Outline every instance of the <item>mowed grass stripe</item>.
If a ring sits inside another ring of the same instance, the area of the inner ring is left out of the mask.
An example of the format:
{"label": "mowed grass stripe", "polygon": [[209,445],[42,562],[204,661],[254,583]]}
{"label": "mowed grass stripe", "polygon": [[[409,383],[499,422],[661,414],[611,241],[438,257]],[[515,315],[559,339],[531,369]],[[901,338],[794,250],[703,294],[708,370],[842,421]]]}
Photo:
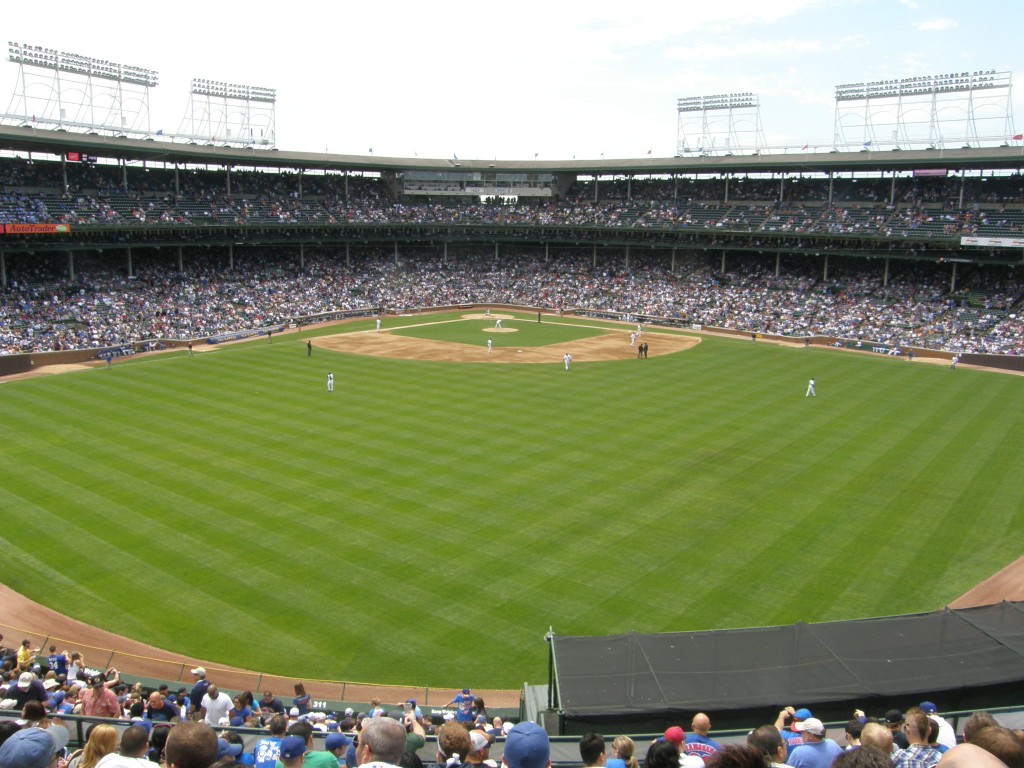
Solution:
{"label": "mowed grass stripe", "polygon": [[[46,500],[32,537],[4,540],[1,553],[26,564],[12,586],[41,599],[55,599],[38,585],[80,580],[82,570],[45,557],[45,535],[68,514],[113,563],[91,593],[84,586],[67,594],[102,594],[119,574],[145,569],[148,577],[120,585],[117,604],[83,616],[81,599],[57,607],[112,628],[134,627],[141,638],[198,656],[289,674],[420,684],[512,685],[543,676],[543,632],[654,631],[848,617],[929,609],[1015,557],[1013,542],[980,538],[963,509],[1019,535],[1022,491],[1010,478],[1022,455],[1019,418],[1005,418],[1019,394],[1020,380],[870,357],[709,338],[685,355],[573,366],[473,366],[372,359],[318,349],[307,359],[302,338],[281,337],[195,356],[134,360],[113,369],[4,385],[0,414],[8,432],[1,449],[18,477],[44,466],[46,477],[0,497],[0,508],[9,516],[34,497]],[[951,533],[926,545],[951,560],[915,601],[878,589],[879,579],[902,579],[929,561],[906,554],[912,522],[934,518]],[[665,601],[666,583],[700,583]],[[155,549],[165,556],[146,569],[138,552]],[[819,398],[802,397],[809,376],[819,379]],[[328,369],[337,377],[334,396],[323,391]],[[306,668],[327,653],[333,669]],[[161,586],[176,595],[172,601],[153,601]],[[504,658],[501,671],[476,659]],[[239,636],[262,638],[239,649]]]}

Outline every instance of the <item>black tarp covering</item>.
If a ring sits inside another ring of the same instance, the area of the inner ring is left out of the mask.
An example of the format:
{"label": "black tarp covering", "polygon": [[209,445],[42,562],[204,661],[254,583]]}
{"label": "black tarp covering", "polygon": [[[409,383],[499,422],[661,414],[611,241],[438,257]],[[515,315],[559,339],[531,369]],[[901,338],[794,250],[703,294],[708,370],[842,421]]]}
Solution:
{"label": "black tarp covering", "polygon": [[746,722],[756,714],[760,721],[771,722],[780,706],[810,706],[818,717],[846,720],[855,706],[877,713],[882,706],[906,707],[925,698],[936,702],[941,710],[1020,703],[1024,696],[1024,603],[1004,603],[983,607],[877,619],[735,630],[595,637],[551,637],[554,692],[565,721],[649,723],[653,730],[699,711],[716,712],[716,728],[728,721]]}

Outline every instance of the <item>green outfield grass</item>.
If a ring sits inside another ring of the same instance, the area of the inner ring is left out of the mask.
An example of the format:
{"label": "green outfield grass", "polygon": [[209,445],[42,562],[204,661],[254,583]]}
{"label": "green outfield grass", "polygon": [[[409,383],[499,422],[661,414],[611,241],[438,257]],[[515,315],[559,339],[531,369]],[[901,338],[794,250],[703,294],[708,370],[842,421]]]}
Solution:
{"label": "green outfield grass", "polygon": [[[658,358],[582,364],[468,365],[378,359],[318,350],[306,357],[305,335],[287,335],[188,357],[178,352],[70,374],[0,384],[0,499],[2,580],[17,591],[85,621],[196,657],[285,675],[423,685],[510,687],[546,680],[546,633],[589,634],[690,630],[865,617],[936,609],[1019,556],[1024,524],[1024,378],[873,356],[707,337],[691,351]],[[520,333],[493,336],[497,343],[552,343],[548,334],[592,331],[522,318]],[[421,328],[414,333],[466,334],[473,344],[486,340],[479,321]],[[388,320],[388,328],[442,319],[446,316]],[[362,320],[317,333],[367,330]],[[803,397],[811,376],[817,379],[818,398]],[[327,370],[337,377],[333,396],[324,391]]]}

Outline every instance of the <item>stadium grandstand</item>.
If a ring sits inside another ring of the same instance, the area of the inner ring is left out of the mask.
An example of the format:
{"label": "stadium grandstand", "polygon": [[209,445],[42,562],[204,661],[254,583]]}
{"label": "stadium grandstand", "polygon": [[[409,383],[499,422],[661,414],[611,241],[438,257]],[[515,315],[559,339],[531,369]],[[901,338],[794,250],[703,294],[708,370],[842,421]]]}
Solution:
{"label": "stadium grandstand", "polygon": [[[999,368],[1024,371],[1024,178],[1019,147],[622,160],[502,162],[363,157],[186,145],[1,126],[0,145],[0,375],[24,373],[50,364],[139,353],[320,322],[468,305],[517,307],[748,336],[771,336],[815,344],[956,359]],[[980,613],[938,614],[871,625],[773,627],[770,642],[789,672],[804,669],[810,644],[821,667],[784,692],[769,689],[785,669],[758,691],[732,686],[722,743],[743,741],[757,711],[782,703],[820,705],[835,726],[845,711],[859,704],[877,710],[931,690],[936,667],[923,664],[880,696],[850,669],[859,650],[840,640],[903,636],[912,622],[915,641],[934,640],[934,664],[981,653],[986,689],[965,695],[978,666],[944,680],[941,688],[961,730],[971,707],[1003,707],[1002,724],[1020,727],[1017,693],[1021,679],[1020,603],[1005,603]],[[704,669],[687,670],[671,682],[636,662],[652,648],[649,638],[548,638],[552,654],[549,692],[527,691],[493,709],[509,719],[552,718],[551,731],[630,724],[655,733],[697,707],[696,697],[719,703],[731,673],[765,637],[760,631],[661,637],[656,641],[666,667],[673,664],[672,641],[732,647],[713,683],[694,691]],[[332,682],[315,725],[344,722],[346,706],[371,707],[373,691],[356,687],[344,694]],[[432,703],[424,727],[439,725],[459,690],[415,691],[402,688],[400,695]],[[172,674],[124,676],[143,693],[183,684],[185,667]],[[885,679],[885,648],[875,648],[869,664],[872,679]],[[250,750],[261,734],[256,725],[233,724]],[[575,739],[558,743],[558,763],[574,762]],[[130,724],[131,686],[121,692],[121,726]],[[94,718],[69,714],[80,742]],[[432,762],[437,745],[429,741],[421,757]],[[239,694],[250,679],[227,688]]]}
{"label": "stadium grandstand", "polygon": [[[196,338],[327,311],[493,302],[653,316],[685,324],[791,336],[813,336],[968,354],[1020,355],[1024,342],[1019,315],[1024,191],[1017,148],[835,153],[803,155],[516,163],[331,156],[200,147],[2,127],[0,279],[4,287],[2,351],[9,354],[105,348]],[[160,312],[182,292],[194,293],[199,317]],[[145,311],[128,311],[115,296],[128,280]],[[244,313],[211,308],[224,293],[246,302]],[[623,273],[629,275],[632,290],[615,292]],[[332,289],[340,280],[349,288],[341,295]]]}

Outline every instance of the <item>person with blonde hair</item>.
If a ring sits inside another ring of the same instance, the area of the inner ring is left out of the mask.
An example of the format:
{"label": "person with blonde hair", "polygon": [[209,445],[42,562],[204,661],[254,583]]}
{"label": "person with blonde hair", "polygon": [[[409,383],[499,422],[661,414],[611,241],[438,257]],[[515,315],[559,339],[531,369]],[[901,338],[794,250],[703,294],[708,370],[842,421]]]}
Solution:
{"label": "person with blonde hair", "polygon": [[96,724],[90,728],[86,743],[80,754],[68,763],[68,768],[95,768],[96,764],[105,756],[116,752],[119,744],[118,732],[113,726],[105,724]]}
{"label": "person with blonde hair", "polygon": [[639,768],[639,764],[634,755],[635,751],[635,744],[631,738],[623,735],[615,738],[612,743],[612,757],[622,759],[625,763],[627,768]]}

